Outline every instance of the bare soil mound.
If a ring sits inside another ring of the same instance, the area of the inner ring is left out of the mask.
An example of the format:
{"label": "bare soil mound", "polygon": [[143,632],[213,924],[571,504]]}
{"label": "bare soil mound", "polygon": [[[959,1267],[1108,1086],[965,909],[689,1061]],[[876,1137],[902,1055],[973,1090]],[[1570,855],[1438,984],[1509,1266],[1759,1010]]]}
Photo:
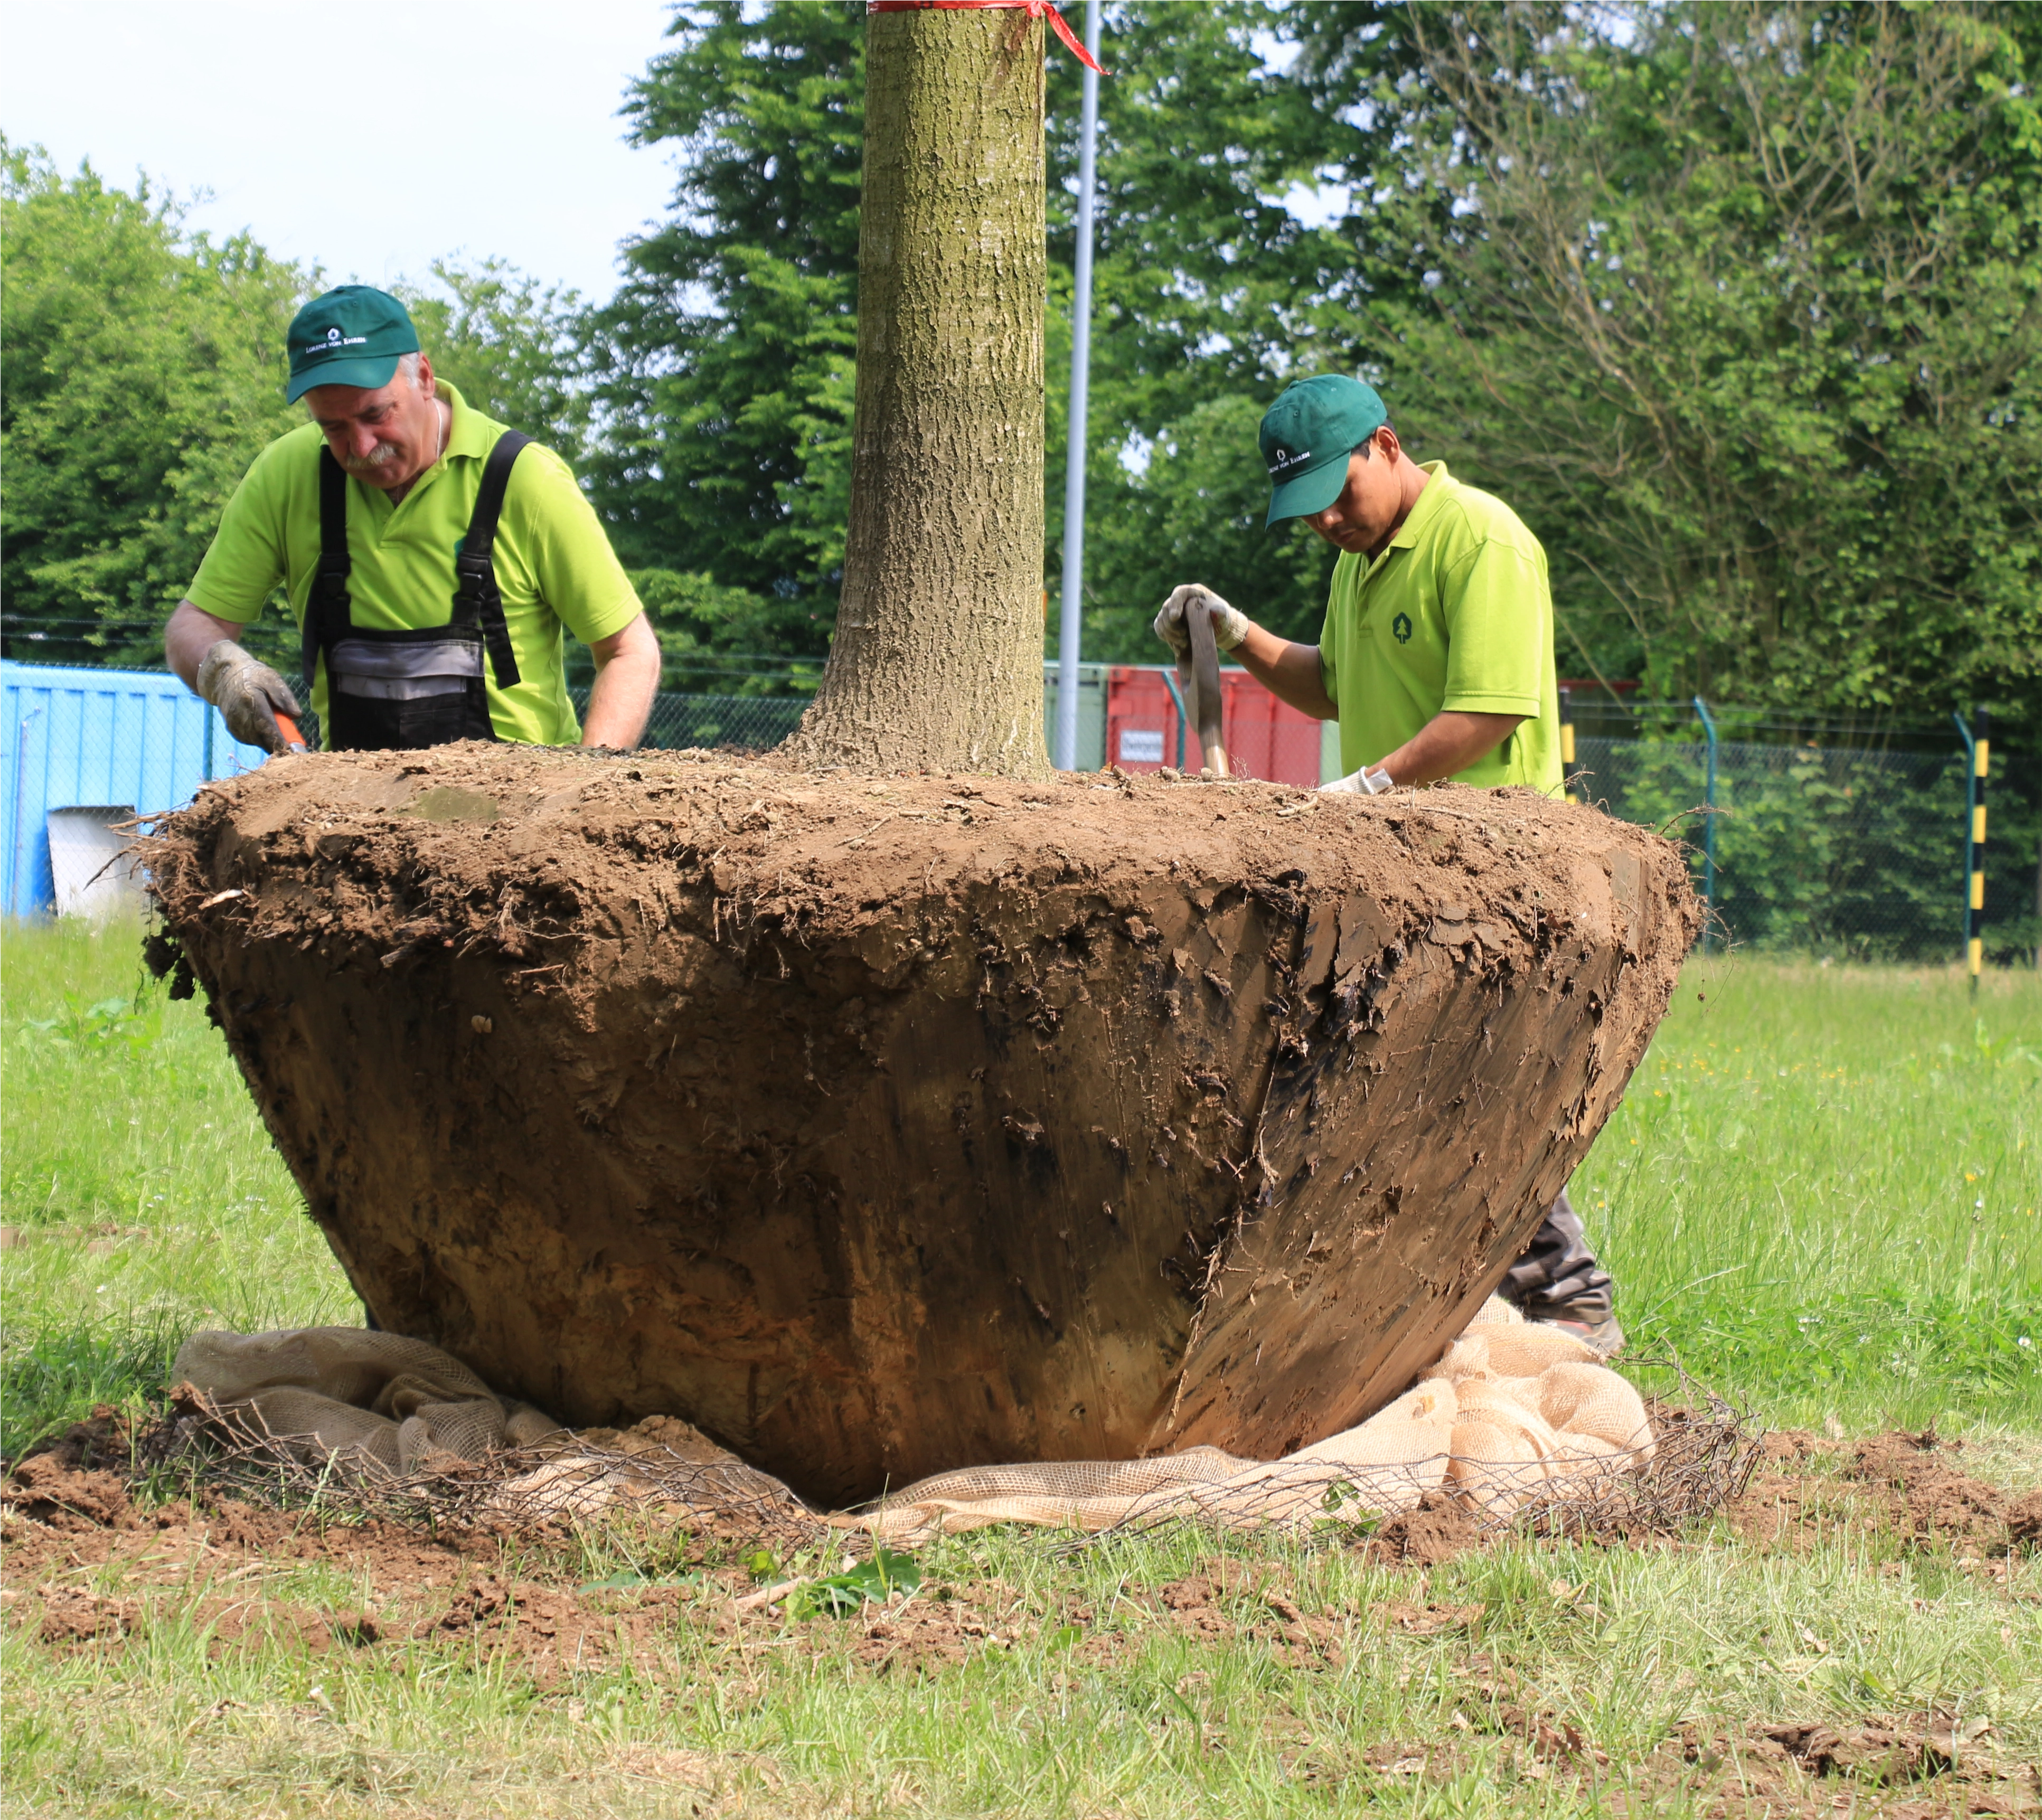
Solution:
{"label": "bare soil mound", "polygon": [[1678,851],[1643,830],[1524,792],[1439,789],[1379,800],[1317,797],[1267,784],[1080,776],[1046,783],[809,773],[697,754],[633,757],[468,745],[419,754],[307,755],[208,789],[151,844],[174,960],[194,971],[312,1211],[381,1325],[447,1348],[493,1384],[578,1425],[675,1414],[811,1497],[840,1503],[938,1470],[983,1462],[1132,1456],[1201,1443],[1268,1459],[1355,1423],[1400,1391],[1497,1283],[1614,1106],[1664,1009],[1698,916]]}

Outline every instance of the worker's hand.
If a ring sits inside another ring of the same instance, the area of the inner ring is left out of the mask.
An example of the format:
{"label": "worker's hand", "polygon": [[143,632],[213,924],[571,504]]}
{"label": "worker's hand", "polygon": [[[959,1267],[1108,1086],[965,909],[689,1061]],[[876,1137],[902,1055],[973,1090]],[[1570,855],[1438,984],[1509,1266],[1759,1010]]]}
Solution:
{"label": "worker's hand", "polygon": [[209,647],[201,663],[194,681],[197,694],[220,709],[229,731],[236,740],[276,754],[285,750],[287,743],[275,720],[279,711],[296,720],[302,713],[293,692],[277,671],[254,659],[232,640],[222,639]]}
{"label": "worker's hand", "polygon": [[1349,775],[1321,785],[1317,788],[1321,793],[1351,793],[1372,795],[1389,792],[1396,787],[1388,771],[1379,767],[1364,766]]}
{"label": "worker's hand", "polygon": [[1190,635],[1184,616],[1187,604],[1195,598],[1203,598],[1209,608],[1218,648],[1230,652],[1245,639],[1252,623],[1247,616],[1202,584],[1184,584],[1172,591],[1153,624],[1155,633],[1181,657],[1187,657],[1191,650]]}

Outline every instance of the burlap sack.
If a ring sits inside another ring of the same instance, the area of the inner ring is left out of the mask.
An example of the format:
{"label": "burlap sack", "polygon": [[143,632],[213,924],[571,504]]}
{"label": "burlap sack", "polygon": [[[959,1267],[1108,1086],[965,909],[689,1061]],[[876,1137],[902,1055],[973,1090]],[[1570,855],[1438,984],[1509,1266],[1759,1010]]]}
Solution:
{"label": "burlap sack", "polygon": [[334,1462],[343,1470],[373,1474],[408,1473],[442,1460],[478,1462],[495,1450],[528,1445],[560,1429],[558,1424],[531,1405],[498,1396],[457,1360],[424,1342],[387,1333],[329,1327],[245,1335],[203,1330],[188,1339],[174,1361],[174,1375],[205,1394],[224,1415],[289,1443],[300,1459]]}
{"label": "burlap sack", "polygon": [[[1092,1531],[1165,1516],[1203,1517],[1232,1528],[1307,1530],[1320,1521],[1401,1513],[1443,1485],[1471,1509],[1505,1515],[1528,1499],[1642,1467],[1653,1455],[1650,1425],[1637,1391],[1573,1336],[1530,1323],[1494,1298],[1417,1385],[1367,1421],[1272,1462],[1245,1459],[1209,1447],[1145,1460],[983,1466],[934,1475],[839,1520],[897,1546],[994,1524],[1015,1522]],[[471,1460],[563,1432],[539,1410],[494,1394],[457,1359],[421,1341],[343,1328],[247,1335],[202,1332],[181,1349],[174,1368],[228,1413],[284,1440],[300,1455],[355,1474],[404,1474],[450,1459]],[[675,1496],[671,1474],[649,1476],[622,1454],[699,1467],[704,1481],[690,1495],[794,1502],[786,1489],[673,1417],[652,1417],[630,1432],[595,1432],[503,1485],[504,1509],[590,1516],[621,1497]]]}

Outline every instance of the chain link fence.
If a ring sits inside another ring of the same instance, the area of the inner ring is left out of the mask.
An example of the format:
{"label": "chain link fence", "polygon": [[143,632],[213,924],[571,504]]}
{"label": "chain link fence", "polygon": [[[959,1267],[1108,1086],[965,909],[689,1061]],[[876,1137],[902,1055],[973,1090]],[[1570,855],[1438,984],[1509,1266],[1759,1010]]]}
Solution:
{"label": "chain link fence", "polygon": [[[1955,723],[1881,726],[1784,719],[1738,710],[1642,705],[1627,710],[1577,705],[1570,793],[1622,818],[1665,830],[1690,843],[1696,883],[1712,902],[1711,942],[1868,960],[1941,962],[1962,952],[1967,889],[1969,749]],[[1990,960],[2032,962],[2042,933],[2042,869],[2037,869],[2042,803],[2035,751],[2017,742],[1994,744],[1984,868],[1987,883],[1983,931]]]}
{"label": "chain link fence", "polygon": [[[1690,843],[1696,883],[1713,904],[1711,941],[1867,960],[1943,962],[1964,953],[1971,820],[1966,736],[1954,722],[1850,722],[1718,708],[1639,703],[1575,687],[1562,714],[1574,729],[1571,793],[1616,816],[1663,830]],[[96,627],[0,623],[10,676],[6,746],[6,907],[17,914],[48,903],[55,888],[48,817],[90,808],[143,814],[185,799],[204,781],[260,762],[169,676],[142,666],[143,628],[118,648]],[[671,663],[644,740],[651,748],[765,751],[797,728],[818,677],[815,660],[703,655]],[[1981,927],[1985,961],[1995,965],[2042,965],[2042,747],[2032,728],[1996,729],[1991,744]],[[1173,708],[1147,668],[1084,665],[1080,676],[1079,761],[1084,769],[1116,759],[1144,770],[1164,760]],[[1243,770],[1310,786],[1329,761],[1313,739],[1261,764],[1242,714],[1273,705],[1250,684],[1229,705]],[[296,644],[284,627],[264,623],[248,633],[249,647],[290,675],[297,669]],[[1055,667],[1046,674],[1046,736],[1054,731]],[[586,670],[571,691],[586,711]]]}
{"label": "chain link fence", "polygon": [[[641,746],[658,751],[703,748],[762,751],[778,745],[795,730],[811,698],[803,696],[679,693],[662,691],[656,696]],[[586,716],[587,690],[570,690],[578,715]]]}

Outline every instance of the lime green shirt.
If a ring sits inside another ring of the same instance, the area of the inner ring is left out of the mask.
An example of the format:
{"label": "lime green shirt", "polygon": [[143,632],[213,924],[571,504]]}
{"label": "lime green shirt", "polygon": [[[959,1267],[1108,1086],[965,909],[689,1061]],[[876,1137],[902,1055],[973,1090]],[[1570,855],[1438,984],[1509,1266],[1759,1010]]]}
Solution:
{"label": "lime green shirt", "polygon": [[1520,783],[1556,795],[1562,786],[1551,602],[1544,549],[1512,511],[1494,497],[1451,478],[1444,461],[1422,464],[1430,479],[1399,531],[1376,559],[1344,552],[1336,562],[1319,648],[1325,691],[1338,708],[1343,775],[1376,762],[1406,742],[1442,710],[1526,716],[1499,748],[1455,775],[1458,781],[1484,787]]}
{"label": "lime green shirt", "polygon": [[[560,457],[535,444],[521,452],[510,474],[492,556],[521,682],[500,690],[485,662],[488,703],[499,738],[541,744],[575,744],[580,728],[565,682],[562,627],[589,644],[620,631],[640,614],[641,605],[589,503]],[[400,629],[448,624],[456,590],[455,560],[476,503],[485,460],[504,427],[466,406],[454,388],[441,380],[437,388],[453,409],[445,451],[394,507],[386,492],[348,477],[349,590],[352,622],[364,629]],[[231,498],[187,597],[204,612],[240,625],[253,622],[279,584],[301,625],[319,554],[319,457],[325,442],[317,426],[309,422],[276,440],[258,455]],[[323,714],[326,686],[323,663],[312,705]]]}

